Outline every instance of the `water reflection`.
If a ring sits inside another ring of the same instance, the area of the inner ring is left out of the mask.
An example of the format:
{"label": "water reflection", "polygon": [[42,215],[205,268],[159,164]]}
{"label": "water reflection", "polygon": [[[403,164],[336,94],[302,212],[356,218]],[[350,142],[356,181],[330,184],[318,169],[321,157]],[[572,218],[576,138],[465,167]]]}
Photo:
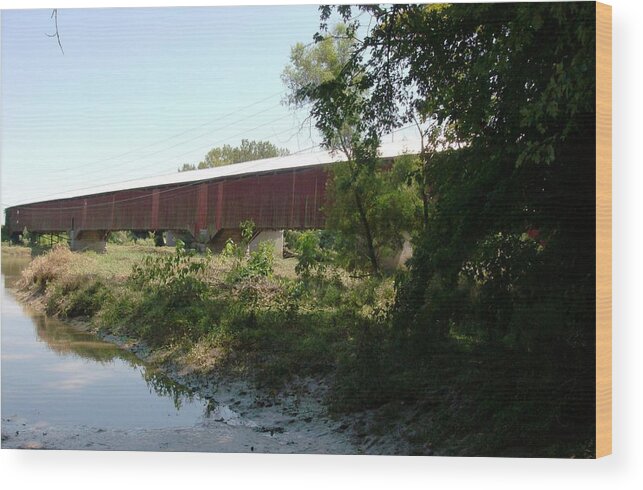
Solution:
{"label": "water reflection", "polygon": [[23,267],[29,263],[29,258],[2,257],[2,407],[3,413],[35,414],[39,417],[46,416],[50,422],[66,422],[85,423],[89,425],[142,426],[192,425],[207,417],[207,404],[186,387],[176,383],[159,371],[148,366],[132,354],[87,332],[83,332],[54,318],[49,318],[17,303],[5,288],[15,284]]}
{"label": "water reflection", "polygon": [[194,398],[193,391],[173,381],[157,369],[147,366],[133,354],[120,348],[114,344],[100,340],[90,333],[83,332],[60,321],[43,315],[33,315],[32,319],[36,328],[38,339],[45,343],[48,349],[57,354],[63,356],[71,355],[105,365],[118,360],[140,372],[150,391],[162,397],[167,397],[172,400],[176,411],[180,409],[185,400],[192,402]]}
{"label": "water reflection", "polygon": [[[63,356],[71,354],[103,364],[111,363],[116,358],[135,366],[135,357],[112,344],[98,340],[94,335],[82,332],[55,319],[49,318],[44,315],[32,314],[31,318],[36,328],[36,333],[40,341],[44,342],[51,351]],[[25,313],[29,313],[28,309],[24,308]]]}
{"label": "water reflection", "polygon": [[3,279],[3,286],[6,288],[12,288],[21,277],[22,270],[28,265],[31,260],[31,257],[26,255],[14,256],[4,256],[3,254],[1,262],[1,268]]}
{"label": "water reflection", "polygon": [[[192,402],[195,396],[192,390],[180,384],[174,382],[167,377],[156,370],[149,367],[142,372],[143,377],[148,387],[158,395],[171,398],[178,411],[186,400]],[[208,404],[205,405],[204,416],[208,414],[207,410]]]}

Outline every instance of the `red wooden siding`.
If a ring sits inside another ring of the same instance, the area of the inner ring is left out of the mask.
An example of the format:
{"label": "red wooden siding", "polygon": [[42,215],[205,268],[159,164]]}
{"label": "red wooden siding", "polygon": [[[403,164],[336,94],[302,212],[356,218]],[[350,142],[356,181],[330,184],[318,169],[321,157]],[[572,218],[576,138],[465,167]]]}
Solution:
{"label": "red wooden siding", "polygon": [[260,229],[287,229],[320,228],[325,224],[321,210],[325,193],[326,171],[320,166],[306,168],[203,182],[177,184],[141,189],[133,189],[11,207],[6,210],[7,223],[11,232],[21,232],[25,227],[31,232],[64,232],[74,228],[78,230],[186,230],[196,236],[204,228],[212,235],[222,228],[237,228],[242,220],[252,219]]}

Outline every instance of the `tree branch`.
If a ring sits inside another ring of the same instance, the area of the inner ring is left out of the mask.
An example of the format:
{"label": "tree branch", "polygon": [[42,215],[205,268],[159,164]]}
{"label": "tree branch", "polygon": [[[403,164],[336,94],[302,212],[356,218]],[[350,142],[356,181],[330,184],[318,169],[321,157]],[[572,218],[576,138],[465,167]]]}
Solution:
{"label": "tree branch", "polygon": [[64,56],[64,51],[61,42],[59,34],[59,32],[57,20],[58,9],[53,9],[52,13],[50,18],[54,19],[55,28],[55,32],[52,34],[48,34],[46,33],[45,35],[52,38],[54,37],[56,38],[61,51]]}

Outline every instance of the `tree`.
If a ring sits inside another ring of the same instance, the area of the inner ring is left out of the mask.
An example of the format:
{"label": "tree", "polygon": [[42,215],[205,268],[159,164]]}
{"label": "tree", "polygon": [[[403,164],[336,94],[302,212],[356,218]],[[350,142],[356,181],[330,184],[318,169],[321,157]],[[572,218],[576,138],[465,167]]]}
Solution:
{"label": "tree", "polygon": [[366,236],[363,230],[363,219],[360,208],[355,206],[354,189],[359,189],[361,199],[365,204],[363,211],[365,215],[365,221],[369,223],[373,248],[377,262],[380,267],[383,259],[394,256],[403,246],[404,234],[417,228],[420,216],[421,203],[417,197],[415,186],[408,183],[408,176],[417,165],[417,157],[411,156],[398,157],[391,165],[380,163],[374,167],[375,171],[359,172],[355,178],[354,169],[347,163],[336,164],[329,170],[331,184],[327,190],[326,227],[337,234],[333,246],[338,253],[336,261],[347,269],[366,269],[373,265],[367,252]]}
{"label": "tree", "polygon": [[[592,321],[581,309],[594,295],[593,255],[594,251],[594,79],[595,31],[593,6],[580,3],[546,3],[542,4],[479,4],[363,6],[372,16],[372,27],[353,51],[340,78],[344,86],[322,94],[329,117],[340,103],[334,94],[360,87],[364,100],[363,124],[375,135],[410,122],[416,115],[450,129],[449,143],[463,148],[458,154],[449,150],[425,163],[426,183],[432,186],[430,209],[425,206],[426,228],[417,239],[410,280],[399,295],[405,318],[444,336],[459,311],[454,302],[444,301],[444,310],[427,322],[426,311],[435,311],[440,301],[426,293],[440,283],[440,293],[454,291],[466,265],[501,252],[488,244],[495,243],[509,257],[513,280],[486,278],[511,293],[512,301],[491,306],[499,333],[509,330],[506,324],[521,297],[550,297],[554,288],[559,296],[570,298],[568,325],[579,329],[579,317]],[[523,262],[517,240],[492,237],[519,237],[537,231],[541,250],[537,260]],[[336,7],[353,32],[358,28],[349,6]],[[322,24],[328,20],[333,8],[322,6]],[[575,338],[589,340],[590,330],[577,331]],[[565,280],[542,281],[547,273]],[[523,288],[517,288],[519,277]]]}
{"label": "tree", "polygon": [[[428,188],[424,228],[417,231],[409,273],[398,278],[393,319],[396,350],[407,362],[427,363],[437,372],[444,368],[436,354],[462,347],[459,337],[473,338],[483,365],[498,365],[485,380],[494,390],[470,386],[465,389],[484,402],[501,393],[512,394],[498,408],[495,429],[518,432],[531,426],[532,440],[551,441],[553,433],[562,440],[592,445],[595,437],[595,239],[596,92],[595,81],[595,6],[589,2],[527,3],[363,6],[358,9],[370,13],[370,28],[355,46],[337,82],[343,85],[316,92],[322,101],[313,108],[332,122],[336,110],[345,107],[341,95],[360,88],[364,132],[380,134],[418,119],[449,130],[443,151],[428,150],[421,173]],[[338,12],[353,32],[357,32],[359,20],[350,6],[322,7],[322,37],[332,11]],[[458,375],[465,379],[475,379],[473,368],[461,367]]]}
{"label": "tree", "polygon": [[10,235],[8,227],[6,224],[2,224],[4,225],[1,225],[1,240],[2,242],[6,242],[10,240]]}
{"label": "tree", "polygon": [[[368,214],[367,192],[363,184],[374,174],[378,162],[377,153],[379,139],[364,131],[361,115],[364,109],[364,100],[360,88],[345,83],[342,79],[346,63],[349,58],[354,41],[346,26],[340,24],[328,35],[320,38],[312,45],[297,44],[292,48],[290,63],[282,72],[282,79],[288,90],[285,102],[291,106],[300,107],[307,103],[314,103],[310,113],[323,137],[323,146],[333,151],[340,151],[345,156],[347,173],[336,179],[331,179],[330,185],[337,188],[336,196],[343,192],[347,192],[352,202],[343,204],[356,210],[359,221],[359,228],[371,269],[374,274],[380,273],[373,226]],[[327,103],[331,99],[333,103]]]}
{"label": "tree", "polygon": [[258,141],[243,139],[239,147],[233,147],[227,144],[221,147],[216,147],[209,151],[198,165],[190,164],[184,164],[179,170],[179,172],[210,168],[242,162],[289,155],[289,151],[283,148],[279,148],[267,141]]}
{"label": "tree", "polygon": [[351,49],[354,45],[354,40],[349,36],[347,27],[343,24],[338,24],[333,29],[331,33],[323,37],[315,44],[304,44],[300,42],[291,48],[290,63],[284,68],[281,77],[287,91],[284,102],[290,106],[301,107],[309,101],[309,97],[302,91],[307,87],[311,88],[320,86],[325,83],[334,81],[344,68],[350,58]]}

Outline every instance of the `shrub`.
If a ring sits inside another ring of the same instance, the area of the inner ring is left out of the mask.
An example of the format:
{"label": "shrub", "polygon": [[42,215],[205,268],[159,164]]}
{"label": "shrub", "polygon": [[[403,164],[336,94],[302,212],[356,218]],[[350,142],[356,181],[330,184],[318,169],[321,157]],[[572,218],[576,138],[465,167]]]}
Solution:
{"label": "shrub", "polygon": [[295,250],[297,254],[298,262],[295,268],[296,273],[304,279],[309,279],[313,273],[320,275],[325,271],[328,259],[328,252],[320,247],[320,238],[319,233],[312,231],[306,231],[299,234],[295,243]]}
{"label": "shrub", "polygon": [[247,267],[248,271],[251,276],[261,276],[268,277],[272,275],[274,262],[274,245],[269,242],[261,242],[258,246],[257,250],[251,253],[248,262]]}
{"label": "shrub", "polygon": [[108,287],[99,279],[89,280],[83,279],[73,291],[67,291],[59,304],[58,312],[61,316],[69,318],[78,317],[91,317],[96,314],[109,299],[110,292]]}
{"label": "shrub", "polygon": [[274,247],[272,243],[268,242],[261,242],[256,251],[252,252],[246,260],[242,259],[238,259],[226,277],[227,282],[233,284],[248,279],[262,277],[269,277],[273,275],[274,255]]}
{"label": "shrub", "polygon": [[111,296],[110,301],[106,302],[97,314],[95,318],[96,325],[102,330],[117,333],[135,334],[138,326],[136,319],[140,314],[144,307],[142,304],[145,299],[146,295],[142,290],[126,287],[118,287],[113,290]]}
{"label": "shrub", "polygon": [[202,276],[211,258],[210,254],[204,259],[195,258],[194,253],[185,249],[184,243],[177,241],[175,253],[171,255],[162,255],[146,256],[143,265],[135,265],[130,276],[130,282],[134,285],[150,292],[159,293],[170,301],[172,306],[180,306],[185,303],[189,303],[191,299],[204,293],[207,288]]}
{"label": "shrub", "polygon": [[240,225],[242,240],[243,245],[247,246],[251,242],[255,232],[256,227],[254,221],[250,220],[245,220],[240,223]]}

